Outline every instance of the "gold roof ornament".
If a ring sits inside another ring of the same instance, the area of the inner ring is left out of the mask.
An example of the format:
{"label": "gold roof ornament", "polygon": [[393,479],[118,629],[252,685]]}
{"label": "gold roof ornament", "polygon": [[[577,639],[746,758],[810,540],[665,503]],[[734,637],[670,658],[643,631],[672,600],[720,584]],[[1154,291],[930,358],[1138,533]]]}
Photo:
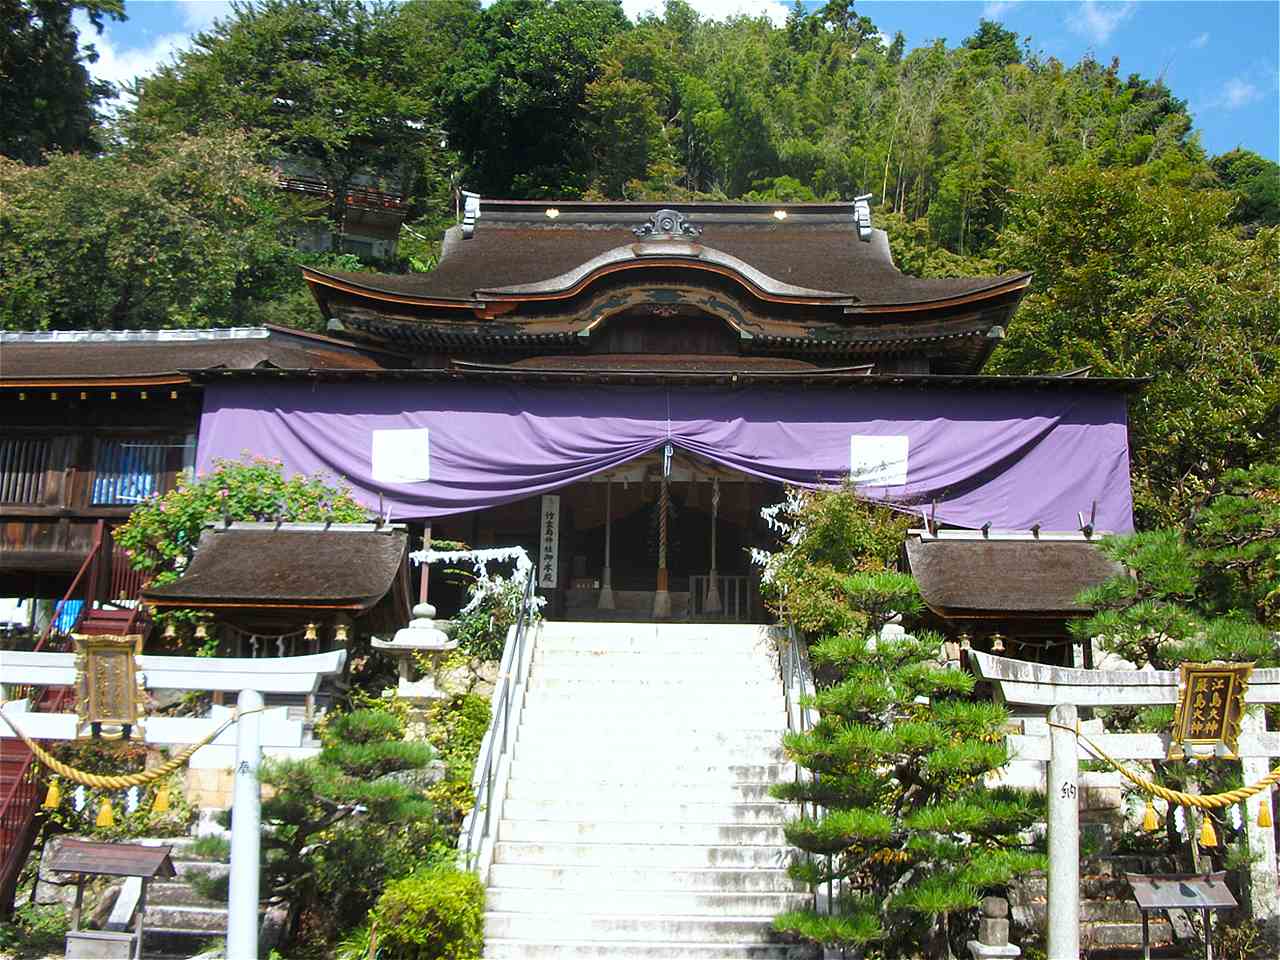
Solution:
{"label": "gold roof ornament", "polygon": [[1215,757],[1235,759],[1244,707],[1244,698],[1254,666],[1254,662],[1238,663],[1215,661],[1207,663],[1182,663],[1179,672],[1179,696],[1168,755],[1171,760]]}
{"label": "gold roof ornament", "polygon": [[76,671],[77,713],[81,722],[80,735],[84,735],[84,725],[88,725],[90,736],[110,739],[128,739],[142,718],[146,699],[142,676],[137,669],[137,657],[140,653],[143,636],[138,634],[124,636],[72,634],[76,649],[75,667]]}

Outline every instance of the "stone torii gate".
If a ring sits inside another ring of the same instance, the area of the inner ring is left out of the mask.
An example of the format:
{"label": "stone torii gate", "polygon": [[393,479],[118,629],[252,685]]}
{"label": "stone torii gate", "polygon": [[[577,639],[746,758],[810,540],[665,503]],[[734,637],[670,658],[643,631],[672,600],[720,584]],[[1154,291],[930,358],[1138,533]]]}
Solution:
{"label": "stone torii gate", "polygon": [[[138,656],[136,660],[144,689],[237,692],[239,719],[200,751],[228,752],[234,746],[234,783],[227,941],[227,960],[257,960],[260,863],[260,821],[261,787],[257,775],[264,749],[293,750],[303,748],[303,723],[287,719],[287,707],[264,710],[263,693],[298,693],[314,695],[322,677],[340,673],[348,655],[344,649],[310,656],[253,659]],[[76,680],[75,654],[0,651],[0,674],[4,685],[71,686]],[[28,712],[29,702],[20,699],[6,704],[0,722],[32,740],[74,740],[84,723],[76,713],[50,714]],[[224,715],[207,718],[146,718],[141,721],[141,740],[152,745],[183,746],[200,743],[226,722]]]}
{"label": "stone torii gate", "polygon": [[[1079,707],[1174,705],[1179,701],[1179,675],[1172,671],[1134,670],[1086,670],[1031,663],[969,650],[968,663],[977,677],[992,684],[996,697],[1022,715],[1048,717],[1046,733],[1008,736],[1010,760],[1047,762],[1048,834],[1049,848],[1047,960],[1078,960],[1080,953],[1079,759],[1095,759],[1076,734]],[[1280,669],[1253,670],[1245,698],[1246,707],[1237,749],[1246,785],[1260,780],[1269,772],[1270,758],[1280,756],[1280,733],[1268,732],[1262,706],[1280,702]],[[1247,840],[1253,859],[1250,868],[1250,898],[1254,917],[1262,921],[1273,936],[1280,931],[1280,913],[1274,828],[1257,826],[1255,818],[1245,816]],[[1088,737],[1115,759],[1166,760],[1172,739],[1169,734],[1101,734]]]}

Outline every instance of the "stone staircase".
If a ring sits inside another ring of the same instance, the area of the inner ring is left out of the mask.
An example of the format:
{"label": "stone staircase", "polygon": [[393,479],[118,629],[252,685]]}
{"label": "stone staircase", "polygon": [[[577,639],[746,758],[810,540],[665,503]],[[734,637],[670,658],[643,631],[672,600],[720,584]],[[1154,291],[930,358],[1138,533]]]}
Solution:
{"label": "stone staircase", "polygon": [[[1093,955],[1141,955],[1142,919],[1124,876],[1125,872],[1150,873],[1150,865],[1140,858],[1106,856],[1083,860],[1081,866],[1081,949]],[[1014,923],[1025,930],[1035,930],[1043,940],[1047,930],[1047,878],[1042,874],[1033,874],[1020,879],[1009,887],[1011,913]],[[1152,914],[1150,921],[1150,941],[1154,949],[1174,943],[1174,930],[1165,914]]]}
{"label": "stone staircase", "polygon": [[490,958],[781,958],[807,955],[807,950],[773,941],[769,927],[773,914],[808,903],[809,895],[785,874],[790,855],[781,828],[787,807],[767,796],[768,785],[794,775],[779,749],[785,718],[776,654],[766,626],[614,623],[545,623],[535,653],[488,880],[485,955]]}
{"label": "stone staircase", "polygon": [[229,874],[229,865],[225,859],[200,856],[195,850],[193,838],[181,838],[141,841],[151,844],[172,845],[171,858],[177,875],[172,880],[154,881],[148,885],[144,919],[146,932],[145,955],[149,957],[190,957],[209,941],[225,936],[227,925],[227,905],[224,896],[212,899],[203,895],[192,886],[193,877],[200,875],[222,878]]}

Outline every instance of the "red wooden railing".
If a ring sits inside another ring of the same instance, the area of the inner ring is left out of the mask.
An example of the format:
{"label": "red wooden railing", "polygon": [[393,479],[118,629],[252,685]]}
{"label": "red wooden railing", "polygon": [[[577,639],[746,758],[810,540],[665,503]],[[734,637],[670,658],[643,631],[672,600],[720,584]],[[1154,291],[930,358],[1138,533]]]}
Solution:
{"label": "red wooden railing", "polygon": [[[56,604],[53,617],[33,648],[65,649],[72,633],[92,614],[97,603],[134,603],[124,633],[134,632],[144,613],[139,599],[143,575],[133,569],[125,552],[114,550],[110,533],[101,519],[97,525],[92,547],[62,599]],[[46,779],[43,768],[19,738],[3,736],[0,748],[0,917],[11,914],[18,879],[36,837],[39,811]],[[74,700],[74,690],[68,687],[10,689],[10,697],[29,696],[33,710],[44,712],[65,712]],[[74,600],[83,603],[75,618],[61,616]]]}

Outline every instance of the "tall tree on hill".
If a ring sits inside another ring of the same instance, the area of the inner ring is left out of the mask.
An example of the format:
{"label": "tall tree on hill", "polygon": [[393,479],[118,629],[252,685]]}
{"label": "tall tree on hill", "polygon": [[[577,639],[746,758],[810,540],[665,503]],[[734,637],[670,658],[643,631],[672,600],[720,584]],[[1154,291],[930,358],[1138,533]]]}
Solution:
{"label": "tall tree on hill", "polygon": [[230,133],[215,137],[180,137],[98,157],[54,153],[46,165],[31,167],[0,157],[0,329],[122,329],[227,326],[256,321],[265,304],[300,284],[293,238],[305,211],[276,185],[273,171],[257,162],[243,135]]}
{"label": "tall tree on hill", "polygon": [[1149,183],[1146,170],[1105,170],[1083,165],[1056,171],[1018,194],[998,248],[1004,266],[1034,271],[1035,286],[1013,321],[1009,336],[992,360],[994,371],[1005,373],[1041,372],[1091,366],[1095,375],[1153,378],[1131,403],[1134,496],[1140,527],[1177,526],[1222,472],[1257,462],[1280,443],[1280,279],[1274,267],[1280,256],[1280,228],[1262,228],[1251,238],[1241,237],[1229,222],[1236,199],[1225,191],[1191,190],[1168,183]]}
{"label": "tall tree on hill", "polygon": [[466,31],[477,0],[439,0],[410,7],[348,0],[256,0],[233,6],[231,14],[195,37],[192,48],[136,85],[137,103],[124,125],[131,139],[143,141],[176,133],[199,134],[229,130],[250,131],[271,150],[263,155],[289,172],[320,177],[328,188],[331,222],[337,230],[345,216],[349,190],[360,177],[373,176],[385,190],[421,195],[431,187],[423,179],[434,170],[442,139],[436,105],[436,65],[452,48],[451,32]]}
{"label": "tall tree on hill", "polygon": [[[469,159],[476,189],[521,197],[578,196],[586,189],[592,162],[584,101],[590,84],[601,76],[601,57],[610,40],[630,26],[618,0],[499,0],[482,11],[473,30],[446,65],[445,106],[451,143]],[[625,106],[597,107],[597,116],[617,109],[629,114],[645,108],[631,97]]]}
{"label": "tall tree on hill", "polygon": [[45,151],[96,151],[100,146],[95,134],[97,106],[114,93],[112,85],[92,78],[86,66],[99,58],[92,44],[81,49],[79,32],[72,22],[73,13],[82,10],[99,34],[106,19],[124,20],[123,0],[0,0],[0,154],[25,163],[39,163]]}

